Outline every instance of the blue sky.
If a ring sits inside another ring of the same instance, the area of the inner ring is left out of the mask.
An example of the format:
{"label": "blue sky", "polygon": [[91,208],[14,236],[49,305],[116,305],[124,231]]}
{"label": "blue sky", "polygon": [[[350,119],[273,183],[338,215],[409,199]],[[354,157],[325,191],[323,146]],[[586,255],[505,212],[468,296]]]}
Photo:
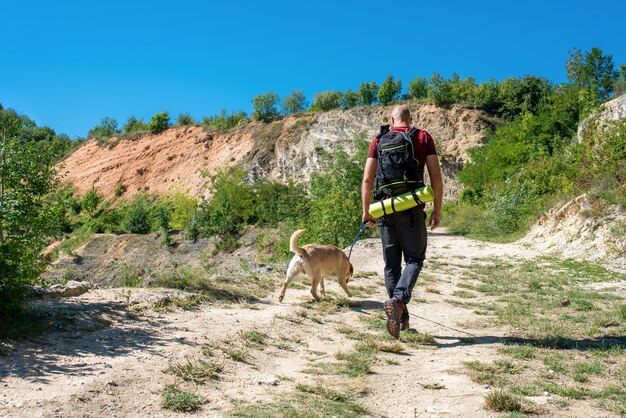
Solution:
{"label": "blue sky", "polygon": [[428,77],[436,71],[447,77],[454,72],[484,81],[491,77],[498,79],[529,74],[544,76],[556,82],[566,81],[564,63],[573,47],[585,51],[595,46],[612,55],[616,65],[626,62],[626,35],[623,28],[626,2],[616,0],[591,2],[575,1],[407,1],[394,3],[379,1],[236,1],[224,2],[203,1],[30,1],[3,2],[0,29],[3,45],[0,57],[0,103],[72,137],[83,136],[106,115],[123,123],[131,114],[148,120],[153,113],[168,110],[172,117],[187,111],[197,118],[218,113],[222,109],[251,111],[251,99],[258,93],[272,90],[282,95],[301,88],[309,99],[318,91],[356,89],[362,81],[382,81],[389,73],[406,83],[418,75]]}

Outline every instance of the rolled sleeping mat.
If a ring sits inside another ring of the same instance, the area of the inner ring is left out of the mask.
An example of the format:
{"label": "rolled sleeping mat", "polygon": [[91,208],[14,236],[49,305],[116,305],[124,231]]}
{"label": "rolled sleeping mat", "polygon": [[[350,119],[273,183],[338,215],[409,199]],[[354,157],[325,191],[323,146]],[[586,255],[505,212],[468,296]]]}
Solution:
{"label": "rolled sleeping mat", "polygon": [[369,212],[375,219],[385,215],[406,210],[416,206],[420,204],[432,201],[434,198],[434,194],[430,185],[428,185],[418,189],[390,198],[372,203],[369,208]]}

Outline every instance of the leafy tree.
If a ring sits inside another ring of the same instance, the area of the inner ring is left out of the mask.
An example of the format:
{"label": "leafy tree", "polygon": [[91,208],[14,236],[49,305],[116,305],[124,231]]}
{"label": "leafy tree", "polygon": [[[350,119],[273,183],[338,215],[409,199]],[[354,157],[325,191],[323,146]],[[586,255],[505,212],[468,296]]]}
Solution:
{"label": "leafy tree", "polygon": [[361,101],[360,96],[357,92],[353,92],[350,88],[342,95],[341,106],[342,108],[347,109],[354,107],[359,105],[360,101]]}
{"label": "leafy tree", "polygon": [[604,55],[601,49],[592,47],[591,51],[583,53],[577,48],[570,52],[570,57],[566,63],[566,67],[568,79],[574,84],[579,87],[590,92],[597,102],[602,102],[609,98],[613,90],[615,82],[618,78],[619,73],[615,70],[612,55]]}
{"label": "leafy tree", "polygon": [[143,121],[143,119],[138,119],[134,116],[130,116],[129,118],[122,128],[123,132],[126,134],[128,134],[136,132],[147,131],[148,127]]}
{"label": "leafy tree", "polygon": [[188,113],[182,113],[178,115],[177,120],[177,124],[180,126],[185,126],[194,125],[195,123],[194,119],[193,118],[190,113],[186,112]]}
{"label": "leafy tree", "polygon": [[88,138],[106,139],[119,134],[122,132],[118,128],[118,123],[116,119],[108,117],[101,118],[100,124],[89,130],[88,134]]}
{"label": "leafy tree", "polygon": [[520,79],[515,77],[509,78],[500,83],[499,90],[500,101],[501,103],[498,113],[505,118],[512,119],[521,114],[524,110],[537,114],[545,100],[550,94],[552,90],[550,83],[547,79],[541,77],[531,76],[526,76]]}
{"label": "leafy tree", "polygon": [[277,107],[279,102],[279,98],[278,94],[272,91],[269,91],[264,94],[259,94],[252,100],[253,108],[253,117],[258,120],[264,122],[269,122],[279,117],[280,113]]}
{"label": "leafy tree", "polygon": [[81,201],[81,205],[82,209],[91,215],[95,212],[99,205],[102,200],[102,195],[98,193],[96,188],[92,187],[85,195]]}
{"label": "leafy tree", "polygon": [[454,101],[452,87],[451,83],[444,78],[436,71],[431,77],[429,88],[429,98],[433,100],[437,105],[442,106],[446,106],[451,105]]}
{"label": "leafy tree", "polygon": [[398,99],[401,92],[402,88],[401,80],[394,80],[393,76],[389,75],[386,79],[381,85],[377,93],[377,98],[379,102],[383,105],[388,105],[394,102]]}
{"label": "leafy tree", "polygon": [[152,116],[151,120],[148,125],[148,129],[149,129],[151,133],[155,134],[160,133],[164,131],[169,128],[170,124],[170,120],[168,112],[158,113]]}
{"label": "leafy tree", "polygon": [[410,98],[417,100],[426,98],[428,94],[428,80],[423,77],[419,76],[411,81],[407,87],[409,94]]}
{"label": "leafy tree", "polygon": [[24,127],[23,120],[10,112],[0,111],[0,318],[0,329],[9,320],[3,317],[16,309],[19,305],[23,291],[23,285],[35,283],[46,264],[41,251],[50,238],[59,231],[64,210],[62,206],[57,200],[50,198],[58,183],[54,166],[54,155],[50,152],[49,144],[15,140]]}
{"label": "leafy tree", "polygon": [[290,95],[284,98],[283,103],[283,109],[285,114],[294,114],[303,112],[308,106],[308,103],[304,95],[303,90],[295,90],[291,91]]}
{"label": "leafy tree", "polygon": [[619,75],[615,83],[614,88],[614,92],[616,96],[618,96],[626,93],[626,64],[621,64],[620,67]]}
{"label": "leafy tree", "polygon": [[123,225],[124,229],[131,233],[140,234],[145,234],[149,233],[151,229],[150,220],[150,210],[151,204],[147,196],[143,194],[136,195],[129,205],[125,209],[125,216],[123,220]]}
{"label": "leafy tree", "polygon": [[337,108],[341,107],[342,98],[343,94],[339,91],[327,91],[323,92],[314,94],[314,101],[312,107],[313,110],[322,112],[331,110]]}
{"label": "leafy tree", "polygon": [[357,92],[360,98],[360,103],[366,106],[370,106],[376,101],[377,95],[379,88],[376,82],[372,81],[373,82],[367,82],[361,83]]}

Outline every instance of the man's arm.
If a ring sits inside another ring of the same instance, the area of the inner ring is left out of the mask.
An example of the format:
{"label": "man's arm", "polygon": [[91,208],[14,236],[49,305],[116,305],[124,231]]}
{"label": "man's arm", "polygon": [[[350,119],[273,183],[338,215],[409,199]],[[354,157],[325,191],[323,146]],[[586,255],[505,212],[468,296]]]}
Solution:
{"label": "man's arm", "polygon": [[366,226],[371,227],[375,225],[375,218],[369,214],[369,207],[371,202],[373,186],[377,167],[377,159],[373,158],[367,158],[365,166],[361,188],[361,197],[363,210],[362,221]]}
{"label": "man's arm", "polygon": [[429,220],[429,225],[433,231],[440,223],[441,215],[443,192],[443,183],[441,171],[437,154],[436,154],[426,156],[426,164],[434,194],[434,208]]}

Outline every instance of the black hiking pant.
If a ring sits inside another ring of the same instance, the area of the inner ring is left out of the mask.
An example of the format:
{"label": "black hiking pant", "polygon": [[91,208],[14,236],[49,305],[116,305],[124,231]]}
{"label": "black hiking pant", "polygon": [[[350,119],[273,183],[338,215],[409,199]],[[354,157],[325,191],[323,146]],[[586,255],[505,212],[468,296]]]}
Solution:
{"label": "black hiking pant", "polygon": [[[384,271],[385,284],[390,298],[398,299],[406,304],[411,300],[411,295],[423,265],[427,245],[426,216],[422,207],[418,206],[408,210],[387,215],[381,217],[378,223],[380,228],[385,266]],[[405,320],[409,318],[408,310],[404,309],[401,320]],[[402,271],[401,264],[403,256],[405,263],[405,267]]]}

